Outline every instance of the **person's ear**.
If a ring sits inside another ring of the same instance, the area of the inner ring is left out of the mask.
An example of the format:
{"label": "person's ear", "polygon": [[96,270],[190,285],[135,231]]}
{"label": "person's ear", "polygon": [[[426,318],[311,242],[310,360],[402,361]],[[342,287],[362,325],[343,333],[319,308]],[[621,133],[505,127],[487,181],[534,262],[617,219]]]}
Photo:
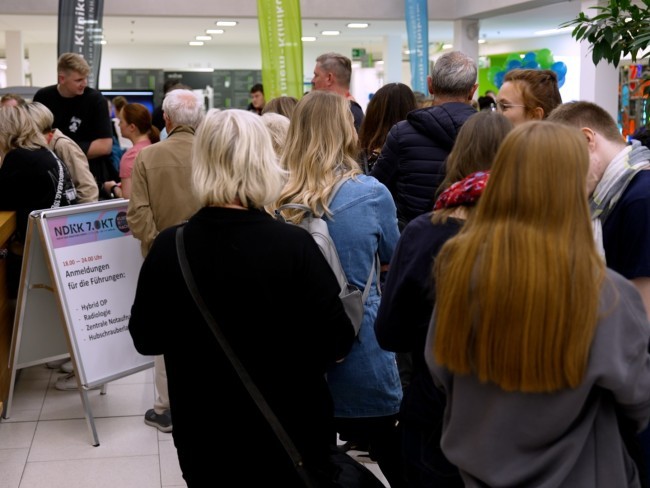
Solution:
{"label": "person's ear", "polygon": [[471,101],[474,97],[474,95],[479,85],[477,84],[479,83],[475,83],[470,92],[467,99]]}
{"label": "person's ear", "polygon": [[544,109],[541,107],[535,107],[532,111],[532,115],[535,120],[543,120],[544,116]]}
{"label": "person's ear", "polygon": [[63,83],[65,79],[65,75],[61,73],[58,73],[57,77],[58,81],[58,84],[62,84]]}
{"label": "person's ear", "polygon": [[434,94],[433,91],[432,79],[431,76],[427,76],[427,85],[429,93],[432,95]]}
{"label": "person's ear", "polygon": [[582,127],[580,130],[586,138],[588,146],[590,152],[594,150],[596,143],[596,132],[591,129],[587,127]]}

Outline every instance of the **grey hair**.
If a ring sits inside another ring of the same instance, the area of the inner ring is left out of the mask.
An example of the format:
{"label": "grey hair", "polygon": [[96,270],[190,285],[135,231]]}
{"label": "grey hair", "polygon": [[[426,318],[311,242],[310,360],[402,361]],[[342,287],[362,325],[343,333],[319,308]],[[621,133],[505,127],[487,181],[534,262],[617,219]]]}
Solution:
{"label": "grey hair", "polygon": [[351,75],[352,71],[351,60],[347,57],[341,54],[333,52],[329,52],[319,56],[316,60],[324,71],[333,73],[339,85],[346,88],[350,88]]}
{"label": "grey hair", "polygon": [[236,109],[222,110],[210,109],[196,133],[192,153],[192,181],[195,192],[203,206],[222,206],[239,202],[243,207],[260,209],[276,200],[279,196],[286,181],[287,174],[280,166],[272,145],[270,133],[259,116],[248,111]]}
{"label": "grey hair", "polygon": [[202,102],[191,90],[183,89],[174,89],[167,93],[163,101],[163,111],[171,121],[173,127],[180,126],[189,126],[196,129],[200,124],[204,116],[204,107]]}
{"label": "grey hair", "polygon": [[440,96],[466,97],[470,94],[473,87],[477,81],[477,66],[475,60],[461,52],[457,51],[453,51],[448,53],[443,54],[436,62],[431,73],[431,86],[433,94]]}

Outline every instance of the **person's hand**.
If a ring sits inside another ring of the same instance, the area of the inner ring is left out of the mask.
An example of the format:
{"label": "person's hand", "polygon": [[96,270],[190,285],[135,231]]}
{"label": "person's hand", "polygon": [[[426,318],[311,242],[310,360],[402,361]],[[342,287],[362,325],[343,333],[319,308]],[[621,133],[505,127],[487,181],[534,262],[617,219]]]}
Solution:
{"label": "person's hand", "polygon": [[122,198],[122,194],[121,183],[117,183],[112,180],[110,181],[106,181],[103,186],[105,191],[113,198]]}

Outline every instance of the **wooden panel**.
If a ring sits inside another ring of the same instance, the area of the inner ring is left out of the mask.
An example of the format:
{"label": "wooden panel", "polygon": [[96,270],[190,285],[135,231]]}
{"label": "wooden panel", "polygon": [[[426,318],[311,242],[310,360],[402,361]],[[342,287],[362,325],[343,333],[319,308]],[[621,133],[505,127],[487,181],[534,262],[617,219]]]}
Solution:
{"label": "wooden panel", "polygon": [[5,247],[4,244],[14,232],[16,227],[16,217],[15,212],[0,211],[0,248]]}
{"label": "wooden panel", "polygon": [[[13,304],[9,302],[7,294],[6,277],[6,259],[0,259],[0,403],[7,399],[10,384],[11,374],[11,369],[8,368],[8,363],[10,351],[13,327]],[[7,241],[13,233],[15,229],[15,212],[0,212],[0,248],[6,248]],[[0,412],[3,410],[0,406]]]}

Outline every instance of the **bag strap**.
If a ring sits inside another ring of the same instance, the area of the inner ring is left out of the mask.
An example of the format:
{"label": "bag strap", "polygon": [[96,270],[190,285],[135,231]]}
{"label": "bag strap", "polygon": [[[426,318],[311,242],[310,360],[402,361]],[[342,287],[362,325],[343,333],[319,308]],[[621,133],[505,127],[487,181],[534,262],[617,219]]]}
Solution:
{"label": "bag strap", "polygon": [[213,316],[207,307],[200,294],[187,259],[184,242],[183,224],[176,229],[176,241],[177,255],[185,283],[197,307],[200,311],[204,319],[211,329],[224,353],[229,360],[240,379],[287,453],[291,458],[298,473],[308,488],[316,488],[304,470],[304,464],[301,456],[295,445],[260,391],[243,365],[218,326]]}
{"label": "bag strap", "polygon": [[55,197],[51,208],[59,208],[61,201],[63,192],[65,172],[64,171],[63,164],[60,159],[52,150],[48,149],[50,153],[56,161],[58,166],[58,180]]}

